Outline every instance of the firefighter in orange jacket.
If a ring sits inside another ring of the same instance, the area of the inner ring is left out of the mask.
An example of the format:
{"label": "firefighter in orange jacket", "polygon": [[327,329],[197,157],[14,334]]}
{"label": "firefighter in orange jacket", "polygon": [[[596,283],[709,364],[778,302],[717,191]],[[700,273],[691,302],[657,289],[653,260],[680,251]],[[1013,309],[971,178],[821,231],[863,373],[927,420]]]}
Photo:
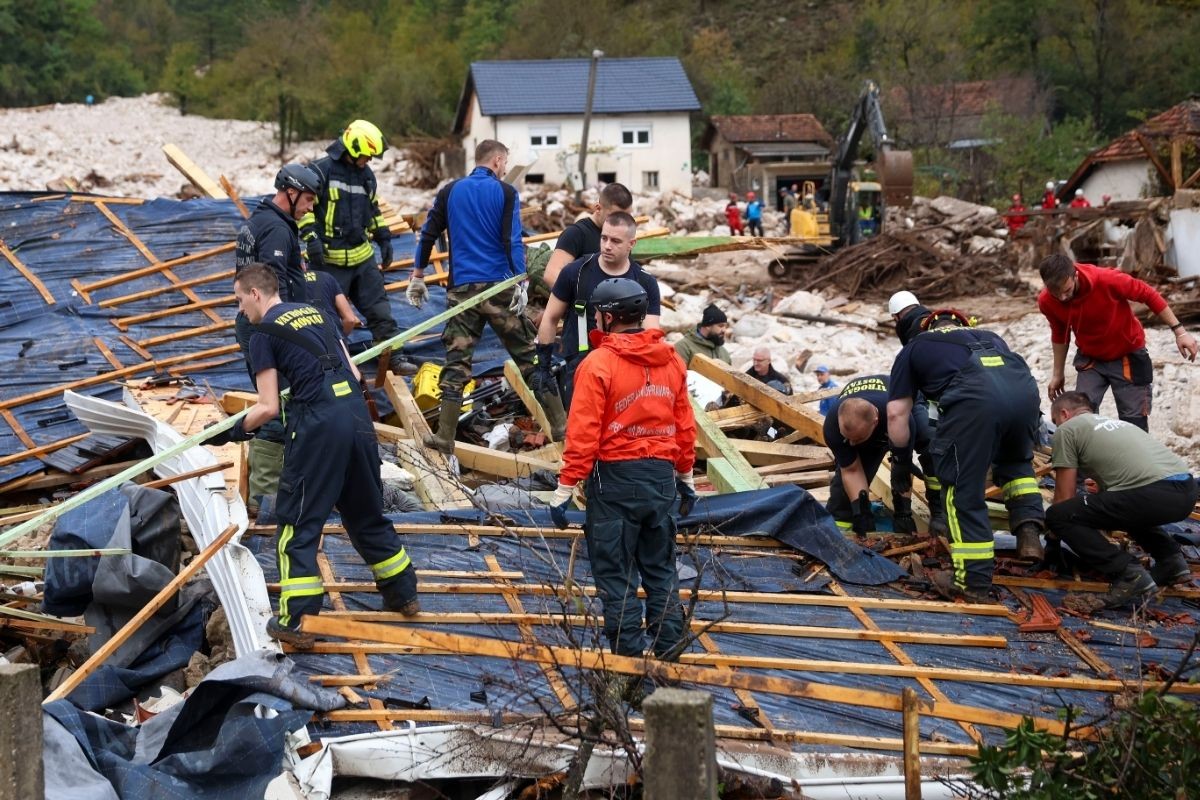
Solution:
{"label": "firefighter in orange jacket", "polygon": [[[598,328],[591,332],[592,351],[577,369],[561,474],[551,513],[559,528],[567,527],[566,512],[575,484],[588,477],[585,537],[597,591],[603,603],[604,629],[614,654],[641,657],[647,632],[655,657],[677,659],[684,633],[675,566],[675,523],[671,508],[678,494],[681,515],[688,514],[696,498],[692,474],[696,428],[686,384],[686,368],[660,329],[641,329],[647,306],[647,292],[638,282],[623,277],[601,281],[591,296]],[[642,605],[637,596],[639,580],[646,593],[644,633]]]}

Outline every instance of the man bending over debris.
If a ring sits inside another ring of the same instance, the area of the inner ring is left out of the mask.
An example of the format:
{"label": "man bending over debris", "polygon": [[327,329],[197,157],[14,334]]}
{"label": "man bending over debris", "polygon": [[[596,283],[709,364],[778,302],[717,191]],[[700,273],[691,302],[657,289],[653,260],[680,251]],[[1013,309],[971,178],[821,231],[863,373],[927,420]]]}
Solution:
{"label": "man bending over debris", "polygon": [[594,311],[589,313],[591,297],[596,287],[604,280],[616,277],[626,277],[639,283],[647,292],[648,302],[645,327],[659,328],[660,299],[657,281],[629,257],[636,242],[636,224],[632,216],[624,212],[613,212],[604,220],[599,251],[573,261],[560,271],[538,328],[537,351],[538,368],[531,377],[531,387],[539,393],[558,392],[558,383],[552,372],[553,351],[559,320],[565,320],[562,335],[562,353],[566,361],[563,407],[569,408],[575,370],[589,350],[589,332],[596,329]]}
{"label": "man bending over debris", "polygon": [[939,405],[939,422],[930,449],[942,486],[949,529],[953,575],[930,573],[936,589],[945,596],[986,603],[994,567],[994,539],[985,498],[985,484],[990,466],[994,483],[1001,486],[1012,529],[1017,538],[1019,556],[1040,559],[1044,509],[1031,461],[1040,415],[1037,386],[1024,359],[1012,352],[996,333],[970,328],[966,317],[954,309],[934,311],[924,323],[925,331],[911,340],[898,354],[891,371],[888,407],[888,432],[892,446],[899,449],[911,444],[910,419],[918,392]]}
{"label": "man bending over debris", "polygon": [[[911,466],[913,450],[919,453],[922,466],[928,476],[933,460],[928,454],[931,436],[926,405],[914,403],[909,420],[909,442],[904,448],[890,448],[887,416],[888,377],[882,374],[851,379],[834,400],[824,422],[824,438],[835,459],[835,473],[830,485],[830,498],[826,507],[840,529],[853,529],[856,534],[863,535],[875,529],[868,491],[885,453],[892,450],[891,483],[893,498],[893,525],[897,533],[909,534],[917,531],[911,509]],[[931,515],[930,526],[934,533],[944,535],[948,530],[939,490],[930,487],[926,492]]]}
{"label": "man bending over debris", "polygon": [[278,415],[280,378],[288,380],[293,394],[287,405],[287,449],[277,502],[278,531],[277,552],[281,588],[278,614],[267,623],[268,636],[302,649],[311,647],[315,637],[298,630],[302,616],[320,612],[324,591],[317,563],[317,551],[323,527],[336,503],[352,544],[371,568],[385,609],[409,616],[419,613],[416,570],[383,510],[378,445],[369,413],[358,387],[360,376],[331,322],[312,305],[281,302],[274,273],[261,263],[245,266],[234,280],[239,307],[256,329],[249,345],[259,393],[257,402],[234,427],[207,440],[206,445],[248,440],[255,429]]}
{"label": "man bending over debris", "polygon": [[[1090,398],[1083,392],[1067,392],[1056,398],[1051,407],[1052,421],[1058,426],[1053,439],[1052,464],[1055,469],[1055,501],[1045,515],[1050,534],[1065,542],[1084,564],[1111,578],[1111,587],[1102,600],[1106,608],[1120,607],[1143,596],[1155,589],[1190,580],[1191,572],[1178,543],[1158,526],[1186,519],[1197,501],[1198,487],[1185,462],[1134,424],[1095,415]],[[1148,573],[1130,554],[1107,539],[1100,530],[1125,530],[1155,561]],[[1080,469],[1099,484],[1100,491],[1076,496],[1076,477]]]}
{"label": "man bending over debris", "polygon": [[645,647],[642,606],[637,596],[639,577],[646,594],[645,617],[655,656],[676,659],[684,631],[675,564],[675,523],[670,509],[678,493],[681,514],[687,515],[695,500],[693,470],[696,428],[686,384],[686,369],[659,329],[641,330],[647,307],[647,293],[639,283],[624,277],[604,280],[592,294],[598,330],[593,333],[594,351],[580,364],[575,381],[575,410],[570,419],[559,483],[552,502],[552,515],[558,528],[567,528],[566,509],[577,482],[588,477],[585,537],[597,591],[602,601],[605,632],[614,654],[641,657]]}
{"label": "man bending over debris", "polygon": [[[438,193],[418,239],[407,295],[410,304],[420,309],[429,295],[422,276],[438,237],[448,231],[452,263],[447,291],[447,305],[451,308],[511,276],[525,273],[524,244],[521,237],[520,202],[516,188],[500,179],[506,172],[509,152],[504,144],[491,139],[480,142],[475,149],[475,168],[467,177],[447,183]],[[453,452],[464,387],[472,376],[472,358],[486,322],[506,348],[527,382],[535,368],[535,327],[524,313],[528,300],[528,285],[524,280],[512,288],[448,320],[441,337],[446,348],[446,363],[440,374],[441,405],[437,432],[423,443],[449,455]],[[559,395],[542,392],[538,397],[554,430],[565,429],[565,415]]]}
{"label": "man bending over debris", "polygon": [[1064,368],[1072,330],[1077,348],[1074,363],[1077,373],[1075,389],[1088,395],[1094,408],[1099,408],[1104,395],[1111,386],[1119,418],[1148,431],[1148,418],[1151,408],[1153,365],[1145,346],[1145,331],[1129,305],[1129,301],[1145,303],[1158,318],[1172,329],[1179,354],[1191,361],[1195,361],[1200,345],[1184,328],[1161,295],[1150,285],[1118,270],[1076,263],[1067,255],[1055,254],[1044,259],[1038,268],[1045,286],[1038,297],[1038,307],[1050,324],[1053,359],[1052,373],[1046,392],[1052,401],[1064,391]]}

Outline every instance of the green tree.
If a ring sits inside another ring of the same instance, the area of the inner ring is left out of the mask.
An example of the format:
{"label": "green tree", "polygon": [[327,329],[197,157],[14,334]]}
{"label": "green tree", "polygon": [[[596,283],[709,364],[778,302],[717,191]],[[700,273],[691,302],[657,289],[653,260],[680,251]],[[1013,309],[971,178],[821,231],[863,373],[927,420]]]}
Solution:
{"label": "green tree", "polygon": [[992,179],[982,190],[984,196],[994,204],[1000,204],[1013,193],[1036,194],[1045,181],[1065,178],[1071,174],[1091,149],[1099,145],[1100,139],[1089,119],[1070,118],[1051,124],[1041,117],[1023,118],[1004,114],[992,108],[985,117],[983,127],[984,137],[992,142],[983,149],[993,161]]}

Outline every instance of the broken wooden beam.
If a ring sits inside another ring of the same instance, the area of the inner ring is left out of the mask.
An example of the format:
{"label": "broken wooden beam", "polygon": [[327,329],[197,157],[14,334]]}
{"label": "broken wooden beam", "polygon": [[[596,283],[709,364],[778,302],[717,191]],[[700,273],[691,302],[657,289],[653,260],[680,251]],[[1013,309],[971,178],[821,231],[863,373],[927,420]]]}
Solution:
{"label": "broken wooden beam", "polygon": [[763,479],[710,418],[694,397],[689,397],[695,417],[697,434],[697,449],[709,455],[706,466],[708,477],[720,493],[750,491],[767,488],[768,484]]}
{"label": "broken wooden beam", "polygon": [[414,489],[428,507],[437,510],[451,508],[470,508],[473,504],[454,474],[447,456],[433,448],[428,448],[422,443],[433,434],[403,378],[390,373],[384,386],[404,429],[412,440],[409,444],[396,446],[397,456],[415,477]]}
{"label": "broken wooden beam", "polygon": [[197,165],[176,145],[170,143],[163,145],[162,150],[167,160],[198,190],[207,197],[215,199],[228,199],[228,196],[218,183],[214,180]]}
{"label": "broken wooden beam", "polygon": [[715,360],[698,353],[690,359],[689,369],[713,381],[748,404],[801,433],[819,444],[824,445],[823,419],[817,411],[806,408],[803,404],[721,361]]}

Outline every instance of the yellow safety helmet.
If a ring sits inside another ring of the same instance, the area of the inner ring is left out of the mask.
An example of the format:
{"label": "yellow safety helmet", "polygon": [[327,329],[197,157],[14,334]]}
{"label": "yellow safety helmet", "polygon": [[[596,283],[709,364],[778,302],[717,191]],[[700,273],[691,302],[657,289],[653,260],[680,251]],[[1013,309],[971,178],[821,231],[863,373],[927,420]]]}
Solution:
{"label": "yellow safety helmet", "polygon": [[352,158],[356,159],[364,156],[371,157],[381,156],[386,151],[386,143],[383,135],[377,126],[368,121],[360,119],[350,123],[342,134],[342,142]]}

